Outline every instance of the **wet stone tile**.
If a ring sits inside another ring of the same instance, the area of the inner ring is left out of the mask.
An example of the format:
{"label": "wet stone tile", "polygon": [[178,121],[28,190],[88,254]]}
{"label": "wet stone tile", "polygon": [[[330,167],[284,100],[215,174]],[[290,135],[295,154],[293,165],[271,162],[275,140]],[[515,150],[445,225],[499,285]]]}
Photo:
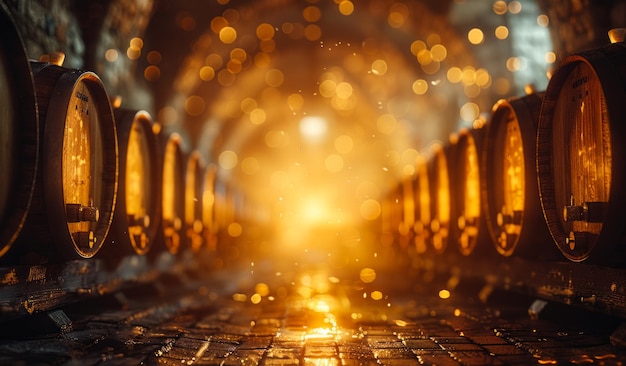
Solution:
{"label": "wet stone tile", "polygon": [[430,339],[410,339],[403,342],[406,347],[410,349],[422,349],[429,350],[436,349],[434,350],[439,350],[442,348],[437,343]]}
{"label": "wet stone tile", "polygon": [[373,359],[346,359],[342,358],[340,364],[343,366],[378,366],[380,365],[377,360]]}
{"label": "wet stone tile", "polygon": [[235,347],[234,346],[226,347],[222,347],[222,346],[218,344],[217,346],[214,344],[210,343],[206,350],[205,351],[203,357],[222,358],[227,358],[231,353],[235,351]]}
{"label": "wet stone tile", "polygon": [[395,336],[372,336],[368,335],[366,339],[368,345],[374,348],[400,348],[404,347],[401,341]]}
{"label": "wet stone tile", "polygon": [[262,349],[264,350],[268,348],[272,341],[272,337],[256,336],[248,336],[243,338],[237,348],[239,350],[245,350]]}
{"label": "wet stone tile", "polygon": [[452,351],[485,351],[483,350],[485,349],[478,345],[470,343],[463,343],[459,344],[440,344],[440,345],[443,350]]}
{"label": "wet stone tile", "polygon": [[431,338],[435,343],[442,344],[463,344],[470,343],[470,341],[468,338],[464,337],[454,336],[456,337],[431,337]]}
{"label": "wet stone tile", "polygon": [[268,359],[299,359],[302,353],[302,349],[298,347],[299,348],[288,348],[270,347],[267,351],[266,355]]}
{"label": "wet stone tile", "polygon": [[300,360],[298,359],[268,359],[266,358],[261,364],[260,362],[261,365],[268,366],[299,366],[300,364]]}
{"label": "wet stone tile", "polygon": [[304,357],[315,358],[332,358],[337,356],[338,352],[336,347],[314,347],[306,346],[304,349]]}
{"label": "wet stone tile", "polygon": [[179,338],[175,340],[174,346],[180,348],[197,349],[203,347],[207,347],[209,343],[208,339],[188,338],[190,337],[184,336]]}
{"label": "wet stone tile", "polygon": [[305,340],[305,346],[308,347],[336,347],[337,343],[333,336],[323,337],[319,337],[311,338],[307,336]]}
{"label": "wet stone tile", "polygon": [[333,357],[325,357],[321,358],[313,357],[305,357],[304,359],[304,363],[302,363],[306,366],[338,366],[341,364],[341,360],[337,358]]}
{"label": "wet stone tile", "polygon": [[454,351],[450,352],[450,356],[464,365],[474,365],[478,366],[483,365],[504,365],[504,362],[500,360],[486,352],[482,351]]}
{"label": "wet stone tile", "polygon": [[502,338],[494,335],[486,334],[488,335],[468,335],[468,338],[472,340],[475,343],[483,345],[492,345],[509,344],[509,342],[508,342]]}
{"label": "wet stone tile", "polygon": [[483,348],[497,356],[506,355],[516,355],[529,354],[528,352],[519,348],[514,345],[505,344],[495,345],[483,344]]}
{"label": "wet stone tile", "polygon": [[449,357],[446,352],[446,356],[430,355],[422,355],[417,357],[417,361],[418,361],[420,365],[453,366],[459,366],[462,364],[458,361]]}
{"label": "wet stone tile", "polygon": [[372,349],[372,352],[377,359],[397,359],[410,358],[414,358],[415,356],[411,351],[407,349],[393,348],[385,348],[383,349]]}
{"label": "wet stone tile", "polygon": [[[264,350],[235,350],[228,358],[231,359],[239,360],[241,364],[255,364],[255,365],[259,363],[263,357],[266,351]],[[249,362],[249,363],[242,362],[244,361]]]}
{"label": "wet stone tile", "polygon": [[379,361],[379,365],[386,366],[413,366],[420,365],[419,361],[416,359],[383,359],[381,360],[377,360]]}
{"label": "wet stone tile", "polygon": [[241,335],[229,334],[215,334],[213,335],[208,337],[207,339],[209,339],[213,342],[230,344],[235,345],[240,345],[245,337],[245,336]]}

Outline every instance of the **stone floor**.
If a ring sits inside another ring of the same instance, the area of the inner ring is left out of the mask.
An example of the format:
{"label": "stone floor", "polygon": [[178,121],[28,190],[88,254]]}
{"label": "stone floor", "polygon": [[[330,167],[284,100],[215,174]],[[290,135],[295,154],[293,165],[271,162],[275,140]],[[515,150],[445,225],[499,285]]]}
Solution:
{"label": "stone floor", "polygon": [[55,309],[4,321],[0,326],[0,364],[25,365],[151,365],[155,364],[188,365],[480,365],[579,364],[619,365],[626,361],[626,350],[611,345],[611,336],[621,329],[621,319],[587,311],[480,284],[458,284],[454,278],[421,278],[392,271],[369,268],[351,269],[331,273],[326,269],[312,266],[283,273],[261,262],[212,271],[193,270],[162,274],[154,280],[129,284],[109,294],[89,297]]}

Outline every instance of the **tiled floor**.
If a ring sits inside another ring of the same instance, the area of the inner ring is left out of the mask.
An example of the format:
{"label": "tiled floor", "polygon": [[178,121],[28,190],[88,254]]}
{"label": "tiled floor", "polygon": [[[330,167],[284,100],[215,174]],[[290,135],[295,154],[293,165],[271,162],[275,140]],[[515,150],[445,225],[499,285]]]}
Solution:
{"label": "tiled floor", "polygon": [[447,279],[419,279],[392,271],[333,274],[314,268],[282,273],[258,264],[254,267],[232,268],[218,271],[182,272],[164,275],[153,281],[126,286],[111,294],[94,297],[56,309],[2,323],[0,346],[0,364],[117,365],[151,364],[242,365],[447,365],[620,364],[626,360],[626,350],[613,347],[609,340],[622,321],[603,315],[583,312],[561,304],[551,303],[485,286],[456,286]]}

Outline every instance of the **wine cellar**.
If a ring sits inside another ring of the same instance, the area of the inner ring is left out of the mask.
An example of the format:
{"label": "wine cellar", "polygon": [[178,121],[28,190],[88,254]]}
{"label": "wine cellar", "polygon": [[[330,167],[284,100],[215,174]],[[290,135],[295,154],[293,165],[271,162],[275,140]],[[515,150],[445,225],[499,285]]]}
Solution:
{"label": "wine cellar", "polygon": [[527,365],[578,364],[623,365],[626,361],[626,213],[626,170],[626,2],[621,0],[259,0],[70,0],[0,0],[0,171],[0,363],[22,365],[393,365]]}

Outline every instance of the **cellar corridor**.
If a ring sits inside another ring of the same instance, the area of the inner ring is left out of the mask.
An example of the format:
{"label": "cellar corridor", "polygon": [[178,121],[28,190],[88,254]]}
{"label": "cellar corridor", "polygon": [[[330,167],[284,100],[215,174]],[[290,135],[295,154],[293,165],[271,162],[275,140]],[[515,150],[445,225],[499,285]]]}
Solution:
{"label": "cellar corridor", "polygon": [[296,365],[300,366],[509,365],[625,365],[626,359],[626,269],[625,187],[626,135],[626,0],[34,0],[0,0],[0,259],[0,365]]}

